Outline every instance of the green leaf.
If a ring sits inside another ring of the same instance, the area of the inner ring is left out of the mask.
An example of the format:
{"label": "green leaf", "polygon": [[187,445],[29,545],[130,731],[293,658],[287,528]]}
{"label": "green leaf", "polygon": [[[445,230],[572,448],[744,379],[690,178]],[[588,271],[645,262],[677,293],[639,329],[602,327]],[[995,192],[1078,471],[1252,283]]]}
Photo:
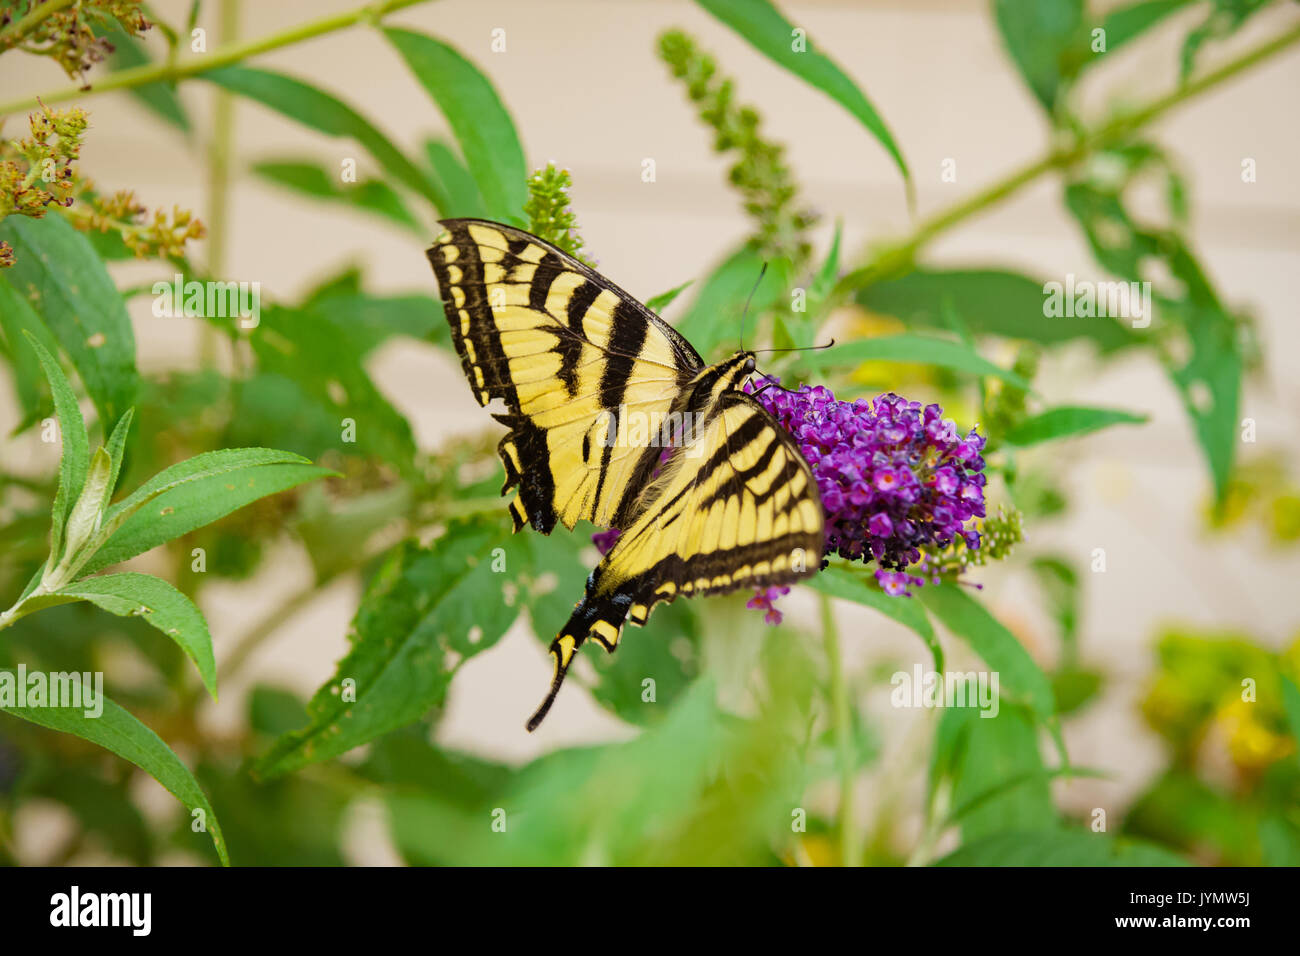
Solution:
{"label": "green leaf", "polygon": [[1297,759],[1300,760],[1300,690],[1297,685],[1285,676],[1281,676],[1283,709],[1286,716],[1287,724],[1291,736],[1297,747]]}
{"label": "green leaf", "polygon": [[425,237],[426,229],[408,208],[398,192],[382,180],[365,180],[350,184],[342,183],[324,167],[309,161],[278,160],[255,163],[251,168],[254,173],[267,180],[307,196],[337,202],[381,217],[405,228],[418,236]]}
{"label": "green leaf", "polygon": [[1162,325],[1181,330],[1190,344],[1190,358],[1180,366],[1172,349],[1165,349],[1167,370],[1180,393],[1211,472],[1217,503],[1222,504],[1227,491],[1237,444],[1238,411],[1244,364],[1239,322],[1222,303],[1201,265],[1181,235],[1162,227],[1142,228],[1129,213],[1121,193],[1086,182],[1068,184],[1065,202],[1084,230],[1096,259],[1107,269],[1131,281],[1140,281],[1151,259],[1173,276],[1169,294],[1153,293]]}
{"label": "green leaf", "polygon": [[87,717],[84,709],[72,708],[0,706],[0,710],[46,728],[72,734],[106,749],[136,765],[151,775],[180,801],[192,815],[195,810],[202,810],[206,828],[222,864],[230,865],[225,841],[215,811],[190,771],[154,732],[110,699],[103,698],[103,712],[97,717]]}
{"label": "green leaf", "polygon": [[[416,449],[411,426],[375,385],[362,363],[363,355],[352,348],[349,335],[339,335],[313,311],[274,308],[264,311],[259,334],[251,340],[261,372],[285,377],[297,383],[309,401],[326,411],[336,424],[351,418],[355,441],[344,444],[341,424],[334,434],[336,450],[383,460],[405,477],[414,478]],[[312,450],[318,455],[327,449]]]}
{"label": "green leaf", "polygon": [[76,397],[58,361],[28,332],[28,341],[36,353],[49,383],[54,401],[62,444],[58,485],[53,505],[51,537],[51,568],[62,557],[64,529],[71,506],[80,496],[88,473],[90,460],[88,436]]}
{"label": "green leaf", "polygon": [[1103,867],[1188,866],[1186,860],[1154,844],[1124,839],[1118,840],[1105,835],[1075,830],[1016,830],[990,836],[962,847],[935,864],[939,866],[1072,866]]}
{"label": "green leaf", "polygon": [[[828,57],[814,48],[812,40],[794,27],[769,0],[698,0],[701,6],[736,32],[765,56],[832,98],[852,114],[887,150],[910,187],[910,174],[907,164],[892,135],[877,111],[857,85]],[[800,39],[804,49],[795,49]]]}
{"label": "green leaf", "polygon": [[956,584],[944,583],[939,585],[928,584],[916,591],[920,600],[954,635],[966,641],[993,671],[998,672],[1000,688],[1004,696],[1009,692],[1046,724],[1055,714],[1055,703],[1051,685],[1045,674],[1016,638],[976,600],[968,595]]}
{"label": "green leaf", "polygon": [[[237,852],[240,867],[282,867],[290,864],[303,867],[341,867],[347,864],[342,852],[344,841],[339,837],[346,832],[347,810],[356,804],[350,787],[340,787],[335,779],[295,777],[266,783],[253,780],[237,761],[207,757],[194,768],[198,779],[215,805],[221,807],[227,839]],[[173,842],[189,838],[184,829],[177,831]]]}
{"label": "green leaf", "polygon": [[206,452],[164,470],[107,511],[99,533],[106,540],[82,570],[87,574],[127,559],[205,525],[260,498],[333,473],[293,454],[266,449],[244,448]]}
{"label": "green leaf", "polygon": [[1107,270],[1130,281],[1139,281],[1142,277],[1142,259],[1160,254],[1161,238],[1151,231],[1140,229],[1126,210],[1122,197],[1116,192],[1085,182],[1073,182],[1066,185],[1065,196],[1066,207],[1082,227],[1094,257]]}
{"label": "green leaf", "polygon": [[435,139],[425,142],[425,155],[436,176],[444,185],[448,198],[448,206],[440,211],[444,216],[467,218],[487,218],[489,213],[474,177],[450,146],[440,140]]}
{"label": "green leaf", "polygon": [[1105,352],[1137,344],[1139,339],[1113,318],[1070,319],[1045,317],[1044,308],[1047,294],[1043,282],[1020,274],[994,269],[967,270],[917,270],[900,278],[876,283],[857,293],[858,303],[875,312],[896,316],[907,324],[941,328],[949,327],[944,317],[944,300],[960,304],[959,316],[972,333],[1022,339],[1052,345],[1075,339],[1089,339]]}
{"label": "green leaf", "polygon": [[[1136,38],[1172,14],[1196,1],[1194,0],[1139,0],[1107,12],[1100,26],[1105,30],[1106,53],[1110,53]],[[1102,57],[1095,57],[1086,62],[1098,62]]]}
{"label": "green leaf", "polygon": [[304,487],[298,502],[294,530],[306,549],[318,581],[324,581],[355,566],[358,555],[367,553],[367,544],[374,535],[384,529],[393,527],[412,511],[412,488],[404,483],[396,483],[388,487],[356,493],[344,498],[330,495],[321,484]]}
{"label": "green leaf", "polygon": [[1104,678],[1100,672],[1076,667],[1061,667],[1051,673],[1051,680],[1059,715],[1064,716],[1075,713],[1094,700],[1102,687]]}
{"label": "green leaf", "polygon": [[139,380],[135,364],[135,343],[131,322],[118,291],[86,237],[59,215],[48,215],[38,220],[12,215],[0,222],[0,239],[7,240],[15,249],[16,263],[7,270],[7,278],[39,314],[72,360],[97,410],[101,423],[115,422],[134,402]]}
{"label": "green leaf", "polygon": [[839,277],[842,237],[842,222],[837,220],[831,246],[826,259],[814,279],[809,291],[809,298],[813,303],[820,304],[824,302],[833,290]]}
{"label": "green leaf", "polygon": [[1192,420],[1197,438],[1210,470],[1216,501],[1222,502],[1227,493],[1238,442],[1239,407],[1244,369],[1235,320],[1216,302],[1188,302],[1185,307],[1184,321],[1192,344],[1192,356],[1184,366],[1170,369],[1171,378],[1180,390],[1186,412]]}
{"label": "green leaf", "polygon": [[[967,842],[1014,828],[1049,829],[1059,820],[1050,789],[1050,776],[1042,761],[1036,724],[1025,710],[1003,704],[992,718],[989,711],[967,706],[944,709],[942,723],[953,725],[939,730],[938,737],[958,742],[948,773],[953,781],[950,818],[960,823],[963,839]],[[975,687],[968,681],[967,693],[975,693]]]}
{"label": "green leaf", "polygon": [[139,617],[176,642],[195,665],[213,699],[217,698],[215,660],[211,638],[203,615],[190,599],[166,581],[150,575],[132,572],[84,578],[59,589],[58,594],[87,601],[120,617]]}
{"label": "green leaf", "polygon": [[[510,567],[512,549],[518,560],[521,547],[504,526],[463,523],[454,525],[427,550],[408,543],[393,550],[370,584],[353,622],[350,652],[339,662],[335,676],[318,690],[309,705],[311,724],[284,736],[253,766],[256,774],[268,778],[342,754],[381,735],[415,721],[444,702],[450,682],[461,663],[495,644],[518,616],[519,607],[508,605],[503,588],[510,576],[493,568]],[[355,701],[344,699],[343,681],[355,691]],[[521,724],[528,705],[519,702]]]}
{"label": "green leaf", "polygon": [[109,455],[111,464],[111,471],[108,484],[110,497],[115,490],[125,456],[125,449],[134,415],[134,408],[130,408],[118,421],[104,447]]}
{"label": "green leaf", "polygon": [[69,564],[81,554],[82,550],[98,530],[112,492],[110,482],[113,472],[113,462],[108,452],[101,446],[94,452],[83,489],[69,515],[65,531],[65,553],[60,565]]}
{"label": "green leaf", "polygon": [[1260,820],[1258,834],[1261,847],[1263,865],[1274,867],[1300,867],[1300,828],[1280,813]]}
{"label": "green leaf", "polygon": [[1054,110],[1062,90],[1090,55],[1087,32],[1084,26],[1084,0],[994,0],[995,18],[1005,46],[1034,95],[1049,112]]}
{"label": "green leaf", "polygon": [[913,598],[888,596],[865,573],[856,573],[845,567],[830,565],[804,582],[822,593],[866,606],[882,613],[918,634],[925,642],[932,653],[935,670],[942,673],[944,666],[943,651],[923,607]]}
{"label": "green leaf", "polygon": [[375,348],[395,336],[406,336],[446,347],[450,346],[449,327],[443,316],[442,300],[426,294],[383,296],[357,293],[332,295],[315,299],[300,310],[315,319],[329,324],[329,331],[321,330],[320,334],[333,336],[342,341],[354,356],[363,357]]}
{"label": "green leaf", "polygon": [[1073,406],[1060,406],[1024,420],[1014,426],[1004,437],[1008,443],[1024,447],[1048,441],[1091,433],[1116,424],[1142,424],[1149,420],[1146,415],[1113,409]]}
{"label": "green leaf", "polygon": [[649,299],[644,303],[650,311],[659,314],[665,309],[684,291],[693,284],[695,280],[689,280],[672,289],[654,296]]}
{"label": "green leaf", "polygon": [[[644,628],[626,635],[616,654],[586,652],[597,678],[589,687],[592,698],[605,709],[636,726],[657,726],[667,717],[673,704],[689,691],[700,668],[699,654],[700,624],[696,611],[688,601],[678,601],[671,605],[658,607]],[[553,634],[566,618],[551,618],[543,624],[538,614],[534,619],[534,627],[548,642]],[[574,582],[565,579],[557,590],[572,599],[575,595]],[[646,678],[654,680],[654,701],[645,700]]]}
{"label": "green leaf", "polygon": [[504,222],[519,221],[527,196],[525,159],[513,121],[490,82],[471,62],[447,44],[426,35],[404,30],[390,28],[383,31],[413,73],[445,115],[491,217]]}
{"label": "green leaf", "polygon": [[[174,83],[156,82],[131,88],[130,92],[139,102],[166,122],[187,134],[192,130],[189,118],[181,101]],[[114,72],[146,65],[152,61],[142,44],[114,24],[103,31],[103,35],[112,45],[113,52],[108,59],[109,68]]]}
{"label": "green leaf", "polygon": [[56,355],[59,351],[58,343],[25,298],[0,273],[0,353],[7,358],[14,389],[23,417],[20,429],[47,415],[51,407],[43,384],[46,379],[36,352],[28,345],[24,334],[33,335],[49,353]]}
{"label": "green leaf", "polygon": [[730,339],[740,345],[741,323],[745,304],[753,289],[750,316],[761,315],[783,297],[789,285],[791,266],[787,259],[771,259],[767,272],[755,288],[756,281],[762,273],[763,259],[753,247],[747,244],[736,250],[712,272],[697,292],[686,313],[677,323],[677,328],[706,360],[721,342]]}
{"label": "green leaf", "polygon": [[240,66],[227,66],[204,73],[199,76],[233,92],[254,100],[302,124],[331,136],[351,138],[363,146],[385,171],[397,181],[428,199],[438,209],[444,208],[447,198],[440,184],[393,146],[388,137],[350,106],[332,95],[294,78],[269,71]]}
{"label": "green leaf", "polygon": [[1202,45],[1208,40],[1225,38],[1233,34],[1252,16],[1270,4],[1273,0],[1211,0],[1210,9],[1204,22],[1189,33],[1185,40],[1181,55],[1181,80],[1186,81],[1193,71],[1196,57]]}
{"label": "green leaf", "polygon": [[[554,752],[528,765],[508,787],[493,786],[488,799],[469,797],[477,806],[464,806],[467,800],[439,789],[424,792],[398,788],[387,799],[395,842],[412,862],[493,865],[578,865],[584,863],[690,862],[736,860],[741,851],[727,852],[726,843],[743,841],[752,823],[723,802],[728,795],[707,787],[717,773],[720,752],[728,738],[713,700],[714,689],[707,680],[693,683],[656,726],[624,743]],[[774,808],[771,789],[750,792],[742,810],[789,818],[788,805]],[[503,833],[473,822],[492,818],[493,808],[504,808],[509,822]],[[740,738],[757,750],[764,743],[746,735]],[[684,831],[683,839],[664,840],[664,834]],[[701,815],[706,826],[687,827]],[[763,770],[775,772],[770,762]]]}
{"label": "green leaf", "polygon": [[1032,385],[1020,376],[987,360],[960,342],[907,334],[850,341],[837,344],[835,348],[802,354],[795,366],[803,373],[831,366],[844,366],[869,361],[912,362],[944,367],[977,375],[999,378],[1027,391],[1032,391]]}
{"label": "green leaf", "polygon": [[1032,558],[1030,565],[1044,594],[1045,602],[1059,626],[1064,647],[1062,666],[1073,665],[1077,650],[1076,643],[1080,599],[1078,573],[1068,559],[1058,556],[1042,555]]}
{"label": "green leaf", "polygon": [[1157,841],[1186,852],[1195,852],[1202,856],[1208,852],[1217,854],[1221,864],[1233,866],[1258,865],[1261,851],[1258,842],[1258,812],[1251,804],[1240,801],[1208,785],[1186,770],[1171,769],[1151,783],[1150,787],[1133,801],[1125,815],[1123,827],[1125,833]]}

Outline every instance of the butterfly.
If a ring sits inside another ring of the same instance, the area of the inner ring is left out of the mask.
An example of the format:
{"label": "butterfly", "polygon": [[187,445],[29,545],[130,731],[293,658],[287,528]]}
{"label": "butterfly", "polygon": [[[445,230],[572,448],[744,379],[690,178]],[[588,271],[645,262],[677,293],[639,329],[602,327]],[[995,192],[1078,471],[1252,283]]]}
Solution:
{"label": "butterfly", "polygon": [[690,596],[788,584],[819,569],[824,545],[823,513],[816,481],[794,441],[743,387],[755,369],[755,353],[745,350],[709,366],[683,336],[618,286],[545,240],[508,225],[474,219],[448,219],[428,252],[463,371],[479,404],[503,407],[493,417],[509,429],[497,447],[506,472],[502,494],[518,489],[508,505],[516,533],[526,525],[546,535],[559,523],[571,530],[580,519],[622,532],[588,578],[584,594],[550,646],[555,669],[548,695],[525,726],[534,731],[550,709],[577,651],[589,637],[614,652],[626,621],[643,626],[656,604]]}

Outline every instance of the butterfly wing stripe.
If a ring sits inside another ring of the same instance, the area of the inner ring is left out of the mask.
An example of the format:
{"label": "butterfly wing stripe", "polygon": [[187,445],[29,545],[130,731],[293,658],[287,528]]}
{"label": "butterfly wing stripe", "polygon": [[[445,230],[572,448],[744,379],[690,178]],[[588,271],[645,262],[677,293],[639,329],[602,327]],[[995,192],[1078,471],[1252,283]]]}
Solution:
{"label": "butterfly wing stripe", "polygon": [[[697,438],[710,452],[701,459],[681,458],[669,488],[624,532],[593,573],[588,586],[588,603],[618,595],[624,602],[647,607],[633,618],[643,620],[656,602],[673,600],[679,595],[723,592],[746,586],[761,587],[791,582],[819,569],[824,541],[822,507],[810,470],[790,438],[779,429],[763,409],[745,394],[727,393],[718,412]],[[756,484],[756,476],[772,475],[768,484]]]}
{"label": "butterfly wing stripe", "polygon": [[[584,264],[561,253],[566,269],[576,272],[632,304],[655,327],[657,332],[670,341],[679,361],[673,365],[689,369],[693,372],[702,369],[705,364],[697,352],[683,336],[620,287]],[[493,251],[504,257],[512,254],[509,249],[512,241],[506,241],[507,232],[522,238],[522,246],[527,250],[519,255],[526,257],[531,254],[541,255],[549,246],[541,240],[515,229],[485,220],[467,219],[441,220],[441,225],[450,229],[461,227],[467,231],[471,227],[487,227],[487,233],[482,240],[474,240],[479,248]]]}
{"label": "butterfly wing stripe", "polygon": [[586,340],[583,323],[585,315],[601,292],[600,286],[586,279],[574,292],[568,304],[567,315],[568,326],[573,335],[561,339],[561,364],[559,375],[565,386],[567,393],[571,396],[576,394],[578,383],[577,372],[583,351],[582,342]]}
{"label": "butterfly wing stripe", "polygon": [[652,471],[659,449],[623,441],[634,415],[651,422],[671,412],[684,384],[703,364],[686,340],[616,286],[550,245],[510,227],[473,220],[444,221],[447,232],[429,251],[465,373],[480,405],[500,397],[510,413],[498,418],[512,429],[498,447],[506,467],[505,491],[517,486],[520,495],[510,507],[518,528],[523,521],[547,533],[560,521],[570,528],[583,517],[608,526],[616,516],[628,514],[639,493],[638,480]]}
{"label": "butterfly wing stripe", "polygon": [[529,289],[529,306],[537,311],[547,312],[547,304],[551,286],[555,279],[559,277],[563,270],[563,263],[555,253],[548,251],[535,269]]}

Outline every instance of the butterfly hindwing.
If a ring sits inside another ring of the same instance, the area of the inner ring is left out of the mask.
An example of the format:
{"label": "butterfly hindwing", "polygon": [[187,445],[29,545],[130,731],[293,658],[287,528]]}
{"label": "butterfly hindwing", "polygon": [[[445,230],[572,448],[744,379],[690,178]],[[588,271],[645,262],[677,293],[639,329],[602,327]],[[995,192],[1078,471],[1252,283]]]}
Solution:
{"label": "butterfly hindwing", "polygon": [[790,583],[820,568],[824,538],[822,510],[813,474],[792,440],[754,399],[738,391],[726,392],[693,444],[681,450],[650,507],[627,528],[591,576],[596,595],[626,594],[630,599],[629,617],[642,624],[653,604],[685,595],[727,592],[742,587],[762,588]]}
{"label": "butterfly hindwing", "polygon": [[726,592],[745,587],[763,588],[791,583],[820,569],[824,544],[823,511],[814,477],[796,445],[756,401],[740,391],[725,392],[692,444],[676,451],[644,512],[623,532],[589,578],[585,595],[551,646],[556,666],[550,694],[528,724],[530,731],[538,725],[551,705],[577,648],[590,636],[611,652],[616,646],[626,619],[643,626],[655,604],[686,596]]}
{"label": "butterfly hindwing", "polygon": [[504,491],[517,485],[519,492],[509,506],[517,530],[525,523],[547,534],[558,521],[570,529],[583,518],[606,528],[629,520],[640,490],[655,465],[655,450],[625,439],[630,415],[655,423],[669,414],[684,385],[704,364],[696,352],[678,333],[622,290],[577,260],[528,233],[497,223],[464,219],[442,221],[445,231],[428,251],[442,295],[454,342],[474,394],[482,406],[498,398],[507,410],[496,417],[510,429],[498,447],[507,472]]}

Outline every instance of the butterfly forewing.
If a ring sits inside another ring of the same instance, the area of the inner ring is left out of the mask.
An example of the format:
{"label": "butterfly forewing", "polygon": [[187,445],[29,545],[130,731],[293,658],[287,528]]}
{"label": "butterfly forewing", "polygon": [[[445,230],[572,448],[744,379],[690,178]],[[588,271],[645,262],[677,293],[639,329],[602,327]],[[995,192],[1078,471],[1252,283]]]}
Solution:
{"label": "butterfly forewing", "polygon": [[511,429],[498,447],[506,469],[506,488],[520,487],[509,507],[517,529],[526,523],[548,534],[558,520],[570,529],[582,518],[608,528],[627,518],[654,464],[654,450],[627,439],[629,418],[650,422],[666,421],[684,385],[704,364],[684,339],[629,295],[581,263],[531,235],[507,226],[475,220],[446,220],[445,231],[428,251],[443,297],[446,315],[469,383],[481,406],[500,398],[508,410],[498,418]]}

